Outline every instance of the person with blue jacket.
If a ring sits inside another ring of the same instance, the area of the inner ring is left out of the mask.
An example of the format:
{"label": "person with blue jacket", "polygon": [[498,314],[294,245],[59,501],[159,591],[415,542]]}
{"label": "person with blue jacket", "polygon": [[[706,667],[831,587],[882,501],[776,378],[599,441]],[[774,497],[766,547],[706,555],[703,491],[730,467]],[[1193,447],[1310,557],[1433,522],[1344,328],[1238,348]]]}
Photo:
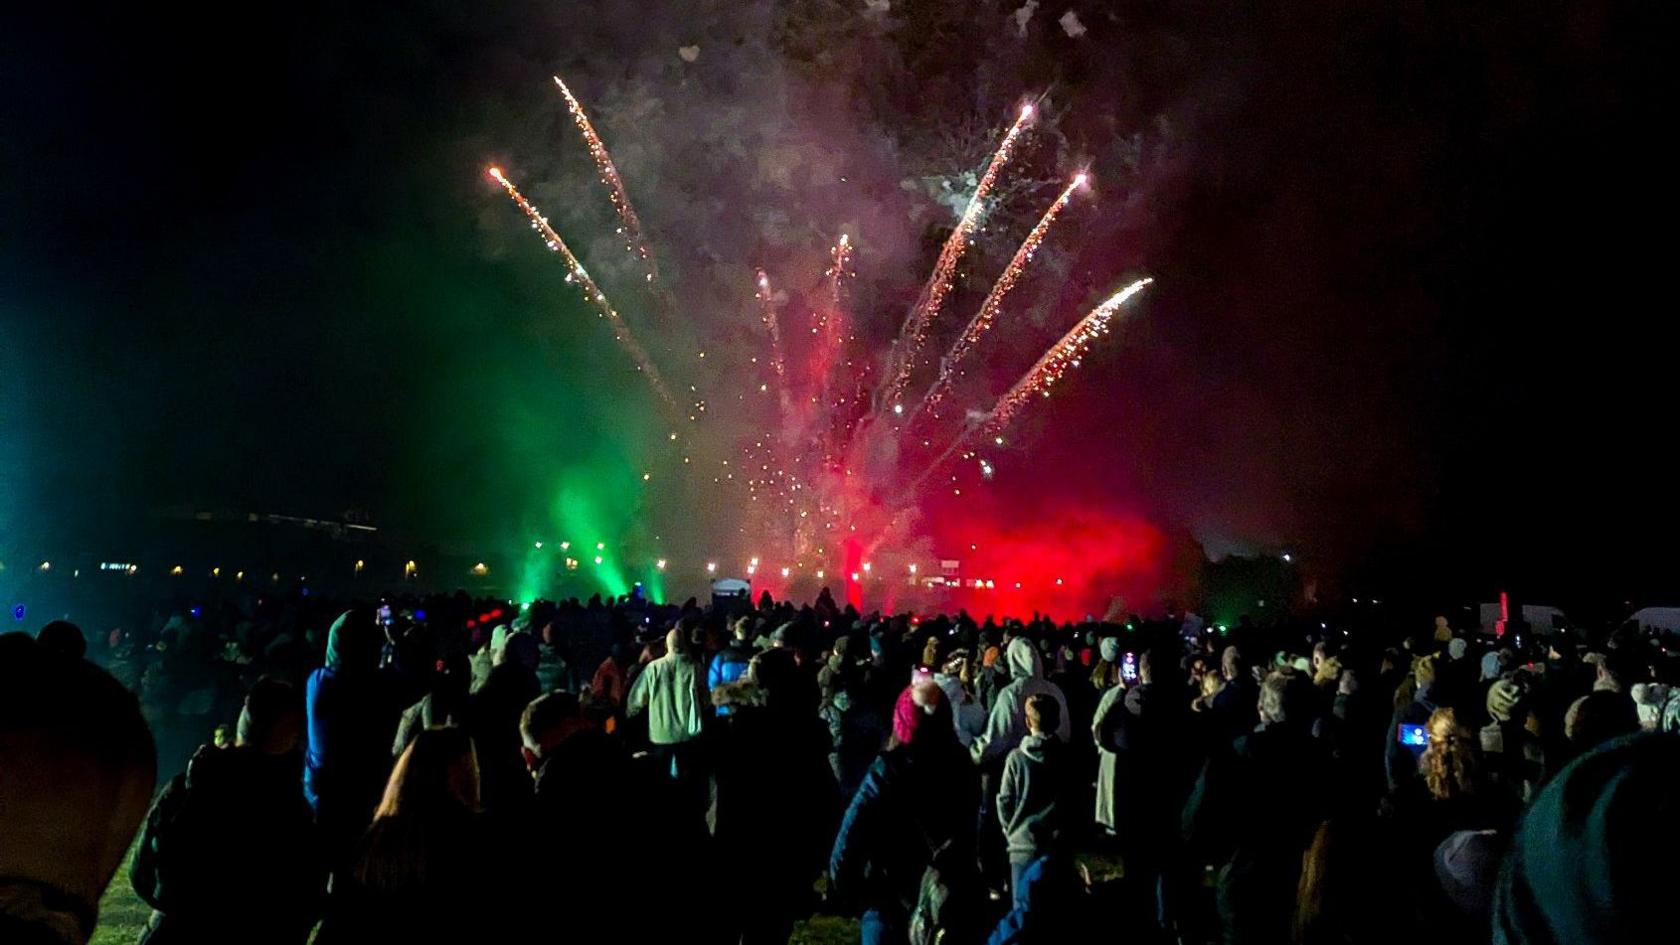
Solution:
{"label": "person with blue jacket", "polygon": [[[750,617],[743,617],[735,622],[731,641],[711,659],[707,675],[707,689],[715,693],[719,688],[736,682],[747,674],[754,652],[749,637],[751,630]],[[732,710],[728,704],[718,704],[715,711],[718,716],[728,716]]]}

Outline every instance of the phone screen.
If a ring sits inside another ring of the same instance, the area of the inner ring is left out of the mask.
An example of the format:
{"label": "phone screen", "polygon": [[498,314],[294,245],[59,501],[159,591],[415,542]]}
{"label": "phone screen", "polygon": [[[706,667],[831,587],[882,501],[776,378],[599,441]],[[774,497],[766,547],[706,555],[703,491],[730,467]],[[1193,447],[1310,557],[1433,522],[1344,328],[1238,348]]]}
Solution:
{"label": "phone screen", "polygon": [[1138,673],[1137,658],[1135,654],[1128,652],[1123,655],[1121,666],[1122,678],[1128,682],[1136,682],[1138,678]]}
{"label": "phone screen", "polygon": [[1430,742],[1426,725],[1402,724],[1398,725],[1397,738],[1399,744],[1409,747],[1421,749],[1427,747]]}

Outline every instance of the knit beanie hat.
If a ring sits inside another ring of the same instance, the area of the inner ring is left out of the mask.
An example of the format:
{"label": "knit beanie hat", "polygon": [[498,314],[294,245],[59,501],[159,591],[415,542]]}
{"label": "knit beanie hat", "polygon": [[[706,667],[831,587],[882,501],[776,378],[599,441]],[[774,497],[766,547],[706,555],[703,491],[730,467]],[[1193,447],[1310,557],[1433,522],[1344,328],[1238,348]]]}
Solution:
{"label": "knit beanie hat", "polygon": [[1672,853],[1680,844],[1680,819],[1671,815],[1680,807],[1680,736],[1652,733],[1616,739],[1586,753],[1561,771],[1537,796],[1518,828],[1500,876],[1494,902],[1492,943],[1499,945],[1571,943],[1577,945],[1642,941],[1671,924]]}
{"label": "knit beanie hat", "polygon": [[919,734],[925,730],[944,702],[944,695],[938,686],[930,681],[907,686],[901,693],[894,707],[892,723],[892,734],[900,744],[907,745],[914,744]]}
{"label": "knit beanie hat", "polygon": [[1502,673],[1500,654],[1494,650],[1483,655],[1481,661],[1480,680],[1485,681],[1497,678]]}
{"label": "knit beanie hat", "polygon": [[1467,652],[1468,646],[1468,642],[1462,638],[1454,637],[1448,644],[1448,653],[1450,658],[1456,661],[1464,658]]}

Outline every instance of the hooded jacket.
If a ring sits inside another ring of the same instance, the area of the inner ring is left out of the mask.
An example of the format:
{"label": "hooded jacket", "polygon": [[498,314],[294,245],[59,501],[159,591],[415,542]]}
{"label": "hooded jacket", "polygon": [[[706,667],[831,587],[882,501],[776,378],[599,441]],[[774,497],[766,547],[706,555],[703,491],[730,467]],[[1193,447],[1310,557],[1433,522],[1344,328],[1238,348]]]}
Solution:
{"label": "hooded jacket", "polygon": [[1015,638],[1005,653],[1012,681],[1001,690],[992,706],[985,730],[974,741],[970,751],[975,760],[983,764],[1001,762],[1028,734],[1025,716],[1025,706],[1028,696],[1040,693],[1049,694],[1059,705],[1061,717],[1055,734],[1064,744],[1071,740],[1072,730],[1067,700],[1059,687],[1043,678],[1042,660],[1036,649],[1024,638]]}
{"label": "hooded jacket", "polygon": [[1065,743],[1052,736],[1031,733],[1007,756],[996,805],[1011,862],[1027,863],[1049,852],[1059,838],[1066,838],[1074,822],[1073,760]]}
{"label": "hooded jacket", "polygon": [[347,829],[351,836],[365,828],[383,790],[390,765],[390,750],[402,709],[414,700],[404,700],[398,686],[377,668],[383,638],[371,621],[356,621],[348,611],[335,620],[329,632],[324,666],[310,674],[306,688],[307,738],[304,777],[304,795],[329,833]]}

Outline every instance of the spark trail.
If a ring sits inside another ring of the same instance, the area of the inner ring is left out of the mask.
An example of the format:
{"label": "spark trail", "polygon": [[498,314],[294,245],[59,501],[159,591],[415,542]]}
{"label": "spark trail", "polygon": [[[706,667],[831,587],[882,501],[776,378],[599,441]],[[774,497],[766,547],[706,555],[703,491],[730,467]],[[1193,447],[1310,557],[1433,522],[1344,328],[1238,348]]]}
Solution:
{"label": "spark trail", "polygon": [[958,264],[985,209],[985,203],[999,175],[1013,155],[1015,143],[1035,112],[1033,106],[1029,104],[1024,106],[994,153],[957,225],[943,246],[932,273],[902,329],[891,356],[891,365],[878,396],[876,409],[902,411],[899,400],[914,368],[930,324],[937,316],[949,292]]}
{"label": "spark trail", "polygon": [[589,304],[594,307],[598,316],[611,322],[615,339],[622,345],[635,363],[637,370],[646,376],[656,395],[669,407],[675,409],[676,402],[644,348],[636,341],[627,324],[589,274],[581,262],[537,208],[531,204],[498,167],[489,167],[486,173],[501,186],[529,219],[533,228],[542,236],[548,249],[560,255],[568,267],[567,281],[578,284]]}
{"label": "spark trail", "polygon": [[1004,300],[1017,284],[1059,215],[1071,200],[1076,190],[1084,186],[1088,176],[1080,172],[1050,206],[1023,242],[975,314],[941,362],[940,372],[922,401],[906,420],[904,425],[907,429],[923,411],[936,407],[960,375],[956,368],[963,358],[994,325]]}
{"label": "spark trail", "polygon": [[769,276],[761,268],[757,273],[755,284],[755,296],[759,302],[761,319],[770,340],[771,364],[778,386],[778,401],[784,420],[791,407],[791,396],[787,380],[785,358],[780,329],[779,314],[775,306]]}
{"label": "spark trail", "polygon": [[1152,277],[1145,277],[1126,286],[1093,309],[1048,350],[994,405],[988,413],[967,425],[933,461],[929,463],[906,490],[906,495],[913,495],[922,484],[975,434],[997,434],[1006,428],[1035,394],[1048,397],[1050,388],[1070,370],[1076,368],[1094,343],[1108,332],[1113,317],[1126,302],[1154,281]]}
{"label": "spark trail", "polygon": [[650,284],[658,282],[658,270],[642,232],[640,221],[629,199],[621,177],[609,152],[582,106],[558,75],[552,77],[566,103],[570,116],[583,138],[602,182],[609,189],[609,197],[621,222],[619,233],[625,238],[627,251],[636,255],[645,264],[645,280]]}

